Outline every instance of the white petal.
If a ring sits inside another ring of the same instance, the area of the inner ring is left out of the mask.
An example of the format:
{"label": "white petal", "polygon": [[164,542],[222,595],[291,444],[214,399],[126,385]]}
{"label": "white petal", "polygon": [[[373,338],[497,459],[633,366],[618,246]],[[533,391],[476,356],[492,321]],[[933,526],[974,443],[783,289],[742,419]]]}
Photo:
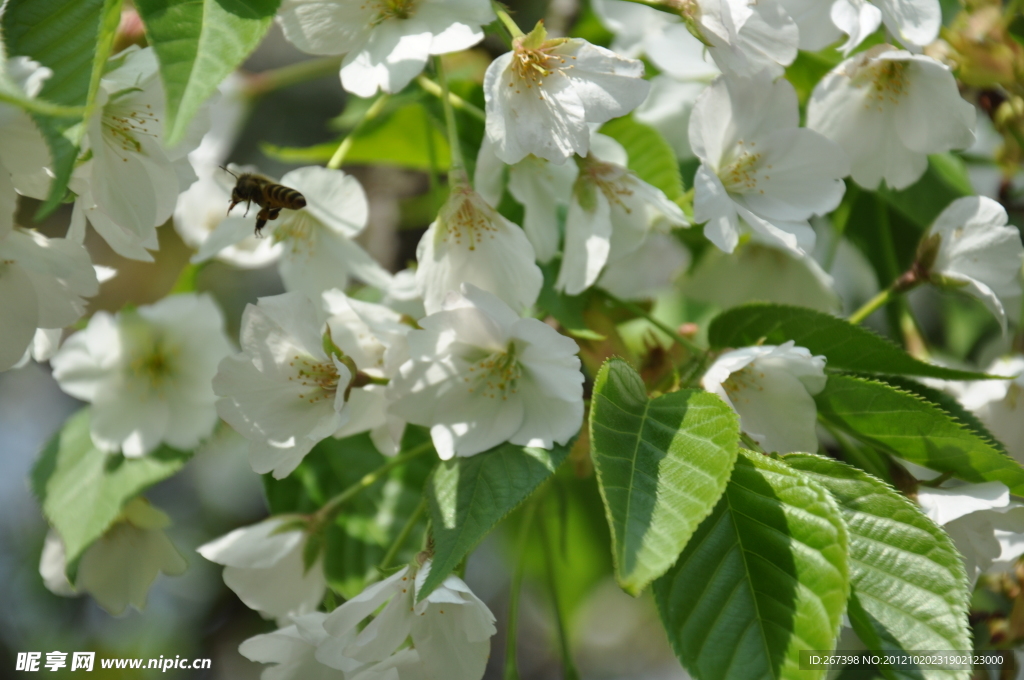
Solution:
{"label": "white petal", "polygon": [[10,264],[0,263],[0,318],[4,319],[0,327],[0,370],[7,370],[19,361],[32,340],[38,326],[39,312],[38,299],[30,277],[19,264]]}
{"label": "white petal", "polygon": [[610,240],[612,236],[611,207],[603,192],[593,186],[592,193],[595,204],[590,212],[583,208],[575,196],[570,204],[566,221],[566,240],[562,264],[554,288],[569,295],[578,295],[595,283],[607,261],[611,248]]}

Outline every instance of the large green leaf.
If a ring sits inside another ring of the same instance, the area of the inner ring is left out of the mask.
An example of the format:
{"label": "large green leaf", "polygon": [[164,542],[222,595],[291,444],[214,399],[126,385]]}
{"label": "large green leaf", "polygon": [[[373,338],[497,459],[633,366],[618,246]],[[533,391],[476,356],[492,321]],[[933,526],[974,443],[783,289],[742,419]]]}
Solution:
{"label": "large green leaf", "polygon": [[602,366],[595,383],[590,416],[591,451],[610,529],[616,574],[621,588],[636,596],[652,581],[663,574],[675,561],[702,520],[711,513],[725,489],[737,455],[739,439],[738,419],[732,409],[716,396],[700,390],[682,390],[649,400],[641,376],[624,360],[612,358]]}
{"label": "large green leaf", "polygon": [[941,472],[947,472],[968,482],[1000,481],[1007,485],[1013,494],[1024,495],[1024,467],[937,406],[920,397],[882,382],[850,376],[832,375],[823,391],[815,396],[819,416],[843,431],[864,442],[911,462]]}
{"label": "large green leaf", "polygon": [[827,356],[828,368],[869,373],[917,375],[950,380],[969,380],[984,379],[984,374],[941,367],[917,360],[889,341],[862,327],[833,316],[802,307],[764,303],[751,303],[725,311],[713,320],[708,331],[709,343],[715,348],[739,347],[753,345],[763,340],[767,343],[777,345],[791,340],[815,354]]}
{"label": "large green leaf", "polygon": [[656,130],[629,117],[622,117],[609,122],[601,128],[600,132],[618,141],[625,149],[628,155],[628,167],[641,179],[664,192],[669,199],[674,201],[682,197],[684,192],[679,166],[671,146]]}
{"label": "large green leaf", "polygon": [[220,83],[245,60],[258,45],[268,29],[281,0],[136,0],[135,4],[145,25],[147,39],[157,54],[166,95],[166,116],[165,133],[167,146],[173,146],[183,139],[191,120],[204,101],[215,92]]}
{"label": "large green leaf", "polygon": [[119,454],[111,454],[94,447],[90,433],[90,410],[86,408],[73,415],[47,445],[33,469],[31,479],[33,491],[41,504],[44,514],[60,536],[64,544],[69,575],[73,574],[78,560],[87,547],[102,535],[118,516],[126,503],[150,486],[176,473],[193,454],[164,446],[139,458],[127,458]]}
{"label": "large green leaf", "polygon": [[9,0],[1,19],[7,56],[27,56],[52,70],[52,75],[46,81],[39,95],[42,100],[67,107],[76,107],[76,115],[50,115],[37,111],[31,113],[50,149],[54,178],[46,201],[40,211],[40,218],[52,211],[63,198],[76,161],[84,130],[83,119],[91,116],[102,75],[112,47],[120,17],[121,0]]}
{"label": "large green leaf", "polygon": [[998,440],[988,429],[975,414],[968,410],[952,395],[902,376],[885,376],[885,382],[904,391],[909,392],[935,404],[1002,453],[1008,453],[1003,443]]}
{"label": "large green leaf", "polygon": [[711,515],[703,521],[674,566],[655,583],[654,594],[668,637],[685,668],[698,680],[748,680],[752,678],[811,680],[824,677],[826,671],[799,670],[799,651],[833,649],[849,593],[848,538],[840,510],[824,488],[778,461],[742,449],[725,492]]}
{"label": "large green leaf", "polygon": [[506,443],[487,451],[470,457],[446,461],[439,466],[424,490],[431,514],[434,543],[434,557],[430,573],[418,592],[422,599],[439,585],[474,547],[505,517],[551,476],[568,455],[569,447],[556,446],[551,450],[524,447]]}
{"label": "large green leaf", "polygon": [[[791,454],[784,457],[785,462],[828,490],[842,510],[849,533],[850,550],[851,604],[849,613],[853,626],[868,648],[880,654],[934,650],[950,650],[969,655],[972,647],[967,621],[970,595],[963,563],[949,536],[925,516],[919,507],[885,483],[861,471],[831,459],[809,454]],[[879,667],[888,679],[967,679],[971,672],[929,669],[896,665]]]}

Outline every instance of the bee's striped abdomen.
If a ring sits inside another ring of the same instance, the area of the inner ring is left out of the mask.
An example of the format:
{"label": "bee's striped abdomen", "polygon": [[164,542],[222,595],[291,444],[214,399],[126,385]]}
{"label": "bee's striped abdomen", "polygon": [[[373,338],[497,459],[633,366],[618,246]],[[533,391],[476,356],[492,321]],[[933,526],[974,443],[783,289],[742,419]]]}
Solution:
{"label": "bee's striped abdomen", "polygon": [[265,188],[265,196],[273,205],[294,210],[300,209],[306,206],[306,201],[303,195],[298,191],[279,184],[271,184]]}

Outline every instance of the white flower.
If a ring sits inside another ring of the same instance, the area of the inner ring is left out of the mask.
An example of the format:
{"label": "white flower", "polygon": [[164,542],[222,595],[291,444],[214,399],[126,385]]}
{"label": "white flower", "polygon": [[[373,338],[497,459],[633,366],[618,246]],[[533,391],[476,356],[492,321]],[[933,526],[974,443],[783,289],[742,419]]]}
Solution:
{"label": "white flower", "polygon": [[582,379],[577,344],[537,319],[518,317],[505,303],[491,294],[466,283],[461,294],[452,292],[442,310],[419,321],[424,330],[414,330],[407,336],[411,358],[387,387],[393,413],[411,423],[430,427],[434,445],[441,459],[474,455],[507,441],[519,445],[551,448],[555,442],[565,444],[579,429],[583,416]]}
{"label": "white flower", "polygon": [[946,66],[926,56],[917,55],[886,45],[879,45],[841,63],[817,84],[808,105],[807,126],[837,142],[850,157],[853,180],[873,191],[883,179],[890,188],[903,189],[917,181],[927,168],[927,155],[969,147],[974,141],[975,108],[961,98],[954,76]]}
{"label": "white flower", "polygon": [[299,521],[298,517],[279,515],[256,524],[239,528],[196,549],[206,559],[225,566],[223,573],[224,582],[246,605],[268,618],[283,619],[288,616],[305,614],[315,611],[325,595],[326,583],[320,558],[306,570],[303,554],[308,535],[301,528],[287,529],[288,523]]}
{"label": "white flower", "polygon": [[671,234],[652,229],[649,233],[643,236],[638,247],[624,252],[616,248],[614,236],[609,260],[595,285],[622,299],[651,299],[668,288],[681,272],[685,271],[691,261],[691,253]]}
{"label": "white flower", "polygon": [[344,676],[336,670],[317,661],[315,655],[316,647],[329,637],[323,629],[323,621],[328,615],[323,612],[314,612],[304,615],[291,617],[294,624],[269,633],[253,636],[240,643],[239,653],[254,662],[276,664],[264,670],[261,676],[262,680],[341,680]]}
{"label": "white flower", "polygon": [[[490,638],[496,633],[495,620],[489,609],[458,576],[449,575],[440,586],[417,603],[417,596],[431,568],[429,560],[418,569],[407,567],[386,579],[368,587],[361,593],[336,609],[323,621],[323,627],[332,638],[320,644],[316,653],[317,660],[340,669],[347,669],[354,660],[367,663],[386,660],[410,637],[419,658],[422,677],[450,680],[481,680],[490,651]],[[378,613],[360,630],[357,626],[379,609]]]}
{"label": "white flower", "polygon": [[763,74],[773,78],[780,76],[784,70],[796,57],[799,34],[797,25],[776,0],[690,0],[689,4],[697,8],[692,11],[694,24],[708,46],[708,52],[721,70],[725,73],[748,78]]}
{"label": "white flower", "polygon": [[[367,226],[368,206],[365,193],[357,179],[341,171],[312,166],[289,171],[281,179],[279,183],[303,193],[307,205],[299,210],[282,210],[277,220],[267,223],[264,233],[269,233],[274,242],[281,242],[279,270],[287,290],[301,292],[311,299],[319,299],[321,292],[335,288],[346,289],[351,276],[385,291],[391,284],[392,276],[353,240]],[[228,217],[216,227],[203,245],[196,259],[204,260],[217,254],[221,249],[249,238],[255,228],[255,218],[251,212],[245,222]],[[250,169],[230,166],[233,172],[246,171]],[[245,211],[240,205],[235,211]]]}
{"label": "white flower", "polygon": [[[38,335],[37,329],[61,329],[74,323],[85,313],[85,298],[97,294],[99,284],[87,252],[82,246],[66,239],[49,239],[33,230],[13,228],[7,230],[0,224],[0,339],[0,371],[6,370],[19,363]],[[1,170],[0,177],[6,177]]]}
{"label": "white flower", "polygon": [[323,55],[346,54],[341,70],[341,81],[344,89],[361,97],[370,97],[380,89],[391,94],[400,91],[422,71],[429,56],[462,51],[483,40],[482,27],[496,18],[487,0],[374,0],[370,2],[358,2],[354,0],[285,0],[278,13],[278,18],[287,39],[304,52]]}
{"label": "white flower", "polygon": [[1005,332],[1008,322],[1003,300],[1012,300],[1017,304],[1022,293],[1021,280],[1024,253],[1020,233],[1016,227],[1007,226],[1007,213],[1000,203],[986,197],[971,196],[958,199],[949,205],[938,217],[922,240],[918,255],[918,263],[923,269],[922,275],[934,284],[962,291],[978,299],[996,316]]}
{"label": "white flower", "polygon": [[940,0],[778,0],[799,26],[800,48],[809,51],[817,51],[832,44],[845,33],[849,39],[840,49],[847,55],[860,45],[863,40],[875,32],[883,22],[887,30],[903,44],[912,48],[921,48],[933,42],[938,36],[942,21]]}
{"label": "white flower", "polygon": [[973,411],[986,426],[1006,447],[1009,453],[1024,464],[1024,356],[1014,355],[995,360],[986,370],[988,374],[1012,377],[1012,380],[984,380],[971,383],[960,398],[964,406]]}
{"label": "white flower", "polygon": [[798,255],[813,249],[815,234],[808,221],[812,215],[823,215],[837,207],[846,189],[842,179],[849,171],[849,164],[841,148],[813,131],[800,128],[797,99],[793,86],[783,79],[773,82],[763,76],[750,80],[719,78],[699,97],[690,120],[690,142],[695,155],[703,162],[695,177],[694,221],[705,222],[705,235],[721,250],[732,253],[745,231],[751,230]]}
{"label": "white flower", "polygon": [[718,395],[740,415],[740,428],[769,452],[817,452],[818,444],[815,430],[817,409],[812,397],[824,389],[827,379],[824,373],[825,360],[824,356],[813,356],[806,348],[794,346],[793,340],[779,346],[768,345],[744,348],[722,354],[704,375],[701,384],[705,389]]}
{"label": "white flower", "polygon": [[513,51],[496,58],[487,69],[484,85],[486,105],[486,133],[495,146],[495,152],[505,163],[514,164],[530,154],[561,164],[574,154],[587,155],[590,143],[589,123],[602,123],[630,112],[645,99],[650,86],[643,78],[643,65],[639,61],[622,58],[610,51],[576,38],[548,39],[541,23],[531,33],[513,39]]}
{"label": "white flower", "polygon": [[479,194],[492,206],[497,206],[500,202],[504,188],[505,173],[507,168],[508,192],[524,207],[523,229],[533,247],[538,261],[544,263],[549,261],[557,254],[560,240],[559,210],[568,203],[567,198],[577,174],[577,166],[572,163],[557,164],[531,155],[508,167],[495,155],[493,143],[485,136],[478,155],[474,178],[474,184]]}
{"label": "white flower", "polygon": [[[83,144],[88,160],[76,169],[72,190],[77,194],[76,211],[84,212],[97,230],[120,254],[137,259],[149,259],[144,248],[155,246],[155,228],[168,220],[173,212],[179,193],[196,179],[186,155],[198,145],[208,121],[205,109],[196,117],[185,140],[170,150],[164,146],[163,116],[165,101],[155,54],[151,48],[126,51],[111,61],[115,66],[101,81],[96,113],[87,123]],[[84,234],[84,229],[76,225],[75,236]],[[125,233],[115,233],[109,222]]]}
{"label": "white flower", "polygon": [[170,525],[170,520],[164,513],[138,496],[127,504],[118,518],[105,533],[84,551],[78,565],[75,584],[71,586],[66,577],[65,549],[60,538],[52,529],[47,536],[40,562],[40,573],[48,589],[58,595],[71,596],[87,592],[111,615],[121,615],[130,604],[140,611],[145,607],[147,592],[160,572],[172,576],[183,574],[188,564],[162,530]]}
{"label": "white flower", "polygon": [[[0,103],[0,174],[9,173],[11,177],[0,178],[4,186],[0,188],[0,193],[6,191],[5,186],[12,182],[20,191],[44,196],[50,179],[44,168],[50,164],[49,149],[41,133],[29,115],[17,106]],[[20,91],[29,98],[36,97],[46,81],[52,74],[51,70],[26,57],[14,57],[0,63],[9,86]],[[6,212],[8,196],[0,195],[0,212]],[[0,61],[5,58],[0,52]],[[0,222],[0,233],[4,228]]]}
{"label": "white flower", "polygon": [[328,356],[323,347],[321,314],[309,299],[297,292],[259,299],[257,305],[248,304],[243,315],[240,336],[242,352],[223,358],[213,381],[213,390],[220,398],[215,406],[219,415],[250,442],[250,462],[254,471],[261,474],[272,471],[279,480],[291,473],[315,444],[337,431],[347,420],[345,393],[353,377],[351,370],[335,356]]}
{"label": "white flower", "polygon": [[544,278],[535,261],[534,249],[523,230],[503,217],[463,180],[454,182],[448,199],[440,210],[437,218],[422,236],[417,249],[416,283],[428,315],[440,310],[448,293],[458,290],[461,283],[469,283],[497,296],[519,313],[531,307],[538,297]]}
{"label": "white flower", "polygon": [[1011,500],[1007,487],[998,481],[978,484],[965,484],[951,488],[938,488],[918,487],[917,500],[929,518],[943,527],[964,559],[967,575],[973,585],[981,573],[992,570],[1007,571],[1024,551],[1024,505]]}
{"label": "white flower", "polygon": [[[409,358],[406,337],[413,326],[404,322],[401,315],[385,306],[354,299],[337,290],[324,292],[323,300],[332,342],[352,359],[358,370],[367,376],[378,379],[389,379],[397,375],[399,368]],[[351,417],[334,434],[337,439],[368,431],[378,450],[385,455],[397,455],[405,428],[405,422],[387,412],[386,387],[382,384],[370,383],[352,390],[349,396],[347,410]]]}
{"label": "white flower", "polygon": [[75,397],[92,403],[91,432],[93,442],[101,449],[112,451],[121,450],[125,456],[136,457],[151,452],[162,443],[184,450],[191,449],[212,432],[217,420],[214,394],[210,384],[219,362],[230,350],[221,312],[209,295],[186,294],[167,297],[154,304],[112,315],[97,311],[84,330],[72,335],[52,359],[53,373],[62,390]]}
{"label": "white flower", "polygon": [[595,0],[590,4],[602,24],[616,35],[611,49],[625,57],[636,58],[645,53],[661,72],[680,80],[709,82],[721,72],[709,57],[705,45],[692,35],[680,17],[646,6],[620,0]]}
{"label": "white flower", "polygon": [[607,264],[626,258],[642,249],[649,235],[655,230],[666,233],[675,228],[689,225],[681,209],[667,198],[662,191],[646,183],[625,167],[627,161],[624,149],[610,138],[599,136],[595,139],[594,152],[579,161],[580,172],[573,189],[566,220],[566,238],[562,263],[554,289],[576,296],[596,282]]}
{"label": "white flower", "polygon": [[[799,31],[799,48],[806,51],[818,51],[836,42],[841,37],[842,32],[832,19],[834,7],[840,4],[832,0],[779,0],[779,3],[795,22]],[[873,11],[878,11],[875,7],[861,0],[852,0],[865,6]],[[847,4],[850,0],[841,0]],[[851,32],[851,43],[854,36]]]}
{"label": "white flower", "polygon": [[254,234],[254,221],[252,215],[244,217],[240,214],[226,216],[225,207],[230,203],[231,187],[226,185],[221,175],[226,175],[222,169],[210,167],[198,170],[200,179],[180,195],[174,215],[174,227],[184,242],[198,251],[191,259],[194,264],[214,258],[240,268],[259,268],[278,261],[285,248],[284,244],[271,238],[257,238]]}

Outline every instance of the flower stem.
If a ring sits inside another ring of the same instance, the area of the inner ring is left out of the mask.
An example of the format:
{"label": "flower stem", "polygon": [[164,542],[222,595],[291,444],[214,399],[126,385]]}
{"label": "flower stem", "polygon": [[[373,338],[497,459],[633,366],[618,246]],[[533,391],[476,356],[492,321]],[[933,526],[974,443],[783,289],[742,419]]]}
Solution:
{"label": "flower stem", "polygon": [[333,74],[339,72],[342,61],[342,56],[312,59],[274,69],[248,75],[245,91],[248,97],[258,97],[280,89]]}
{"label": "flower stem", "polygon": [[[481,121],[485,121],[486,116],[485,112],[473,104],[454,93],[448,92],[448,98],[453,108],[466,113]],[[430,94],[439,98],[443,97],[443,91],[440,85],[421,74],[416,80],[417,84],[424,90]]]}
{"label": "flower stem", "polygon": [[700,347],[695,343],[679,334],[679,333],[653,316],[634,303],[623,300],[608,292],[602,289],[595,289],[611,303],[636,315],[643,318],[667,335],[673,340],[687,349],[690,353],[695,355],[704,353],[707,351]]}
{"label": "flower stem", "polygon": [[450,173],[455,174],[465,174],[465,165],[461,150],[461,146],[450,95],[448,80],[440,56],[435,59],[435,69],[437,74],[441,92],[441,99],[445,117],[451,160]]}
{"label": "flower stem", "polygon": [[492,6],[498,18],[509,32],[513,38],[522,37],[524,33],[511,17],[505,7],[499,2],[492,0]]}
{"label": "flower stem", "polygon": [[381,112],[389,99],[388,94],[383,94],[370,105],[350,132],[346,136],[339,145],[326,167],[330,169],[339,169],[343,163],[345,158],[353,145],[356,137],[366,123],[377,117]]}
{"label": "flower stem", "polygon": [[[548,534],[543,516],[538,524],[545,559],[546,575],[550,592],[559,639],[563,666],[563,679],[568,680],[577,680],[581,677],[573,662],[567,626],[559,602],[557,584],[555,573],[554,551],[548,539]],[[565,531],[564,525],[561,530]]]}
{"label": "flower stem", "polygon": [[893,294],[893,286],[885,289],[863,305],[848,318],[848,321],[853,324],[859,324],[876,310],[889,302]]}
{"label": "flower stem", "polygon": [[422,497],[419,503],[388,549],[378,566],[378,571],[384,572],[391,564],[397,554],[406,541],[413,528],[423,514],[426,508],[426,498]]}
{"label": "flower stem", "polygon": [[519,597],[524,573],[529,533],[538,504],[538,497],[536,493],[525,508],[516,547],[517,553],[517,565],[510,585],[505,652],[504,680],[519,680],[516,653]]}
{"label": "flower stem", "polygon": [[330,522],[347,502],[375,483],[394,468],[433,449],[433,442],[426,442],[408,451],[396,456],[377,469],[367,474],[357,482],[347,488],[331,499],[318,510],[314,517],[314,524],[322,526]]}

